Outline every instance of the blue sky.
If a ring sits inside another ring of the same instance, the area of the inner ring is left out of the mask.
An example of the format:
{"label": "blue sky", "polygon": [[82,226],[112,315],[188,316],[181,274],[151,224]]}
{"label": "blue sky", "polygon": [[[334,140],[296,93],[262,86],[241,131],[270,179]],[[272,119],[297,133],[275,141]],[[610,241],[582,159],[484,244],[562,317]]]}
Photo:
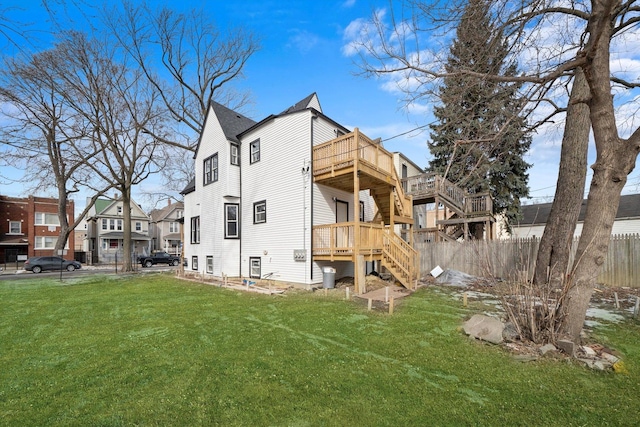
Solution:
{"label": "blue sky", "polygon": [[[245,69],[245,79],[236,84],[239,88],[250,92],[254,103],[246,111],[247,115],[257,120],[281,111],[314,91],[318,94],[324,113],[349,128],[357,127],[370,137],[383,139],[385,147],[391,151],[401,151],[421,167],[426,167],[430,158],[426,142],[430,139],[428,132],[414,132],[398,136],[433,120],[427,110],[419,109],[417,114],[409,114],[405,111],[399,94],[393,90],[388,81],[378,81],[356,76],[358,69],[344,51],[353,30],[376,10],[388,9],[389,0],[328,0],[318,1],[232,0],[222,1],[185,0],[164,2],[175,8],[205,7],[221,27],[242,25],[251,30],[262,40],[262,49],[252,57]],[[534,165],[529,171],[531,195],[536,199],[554,195],[559,158],[559,147],[562,134],[562,127],[548,127],[544,133],[535,136],[531,152],[526,160]],[[14,11],[14,16],[37,25],[44,15],[39,1],[3,1],[4,8],[14,5],[23,9]],[[639,167],[632,174],[624,193],[640,192]],[[19,187],[0,182],[0,194],[16,196],[23,195]]]}

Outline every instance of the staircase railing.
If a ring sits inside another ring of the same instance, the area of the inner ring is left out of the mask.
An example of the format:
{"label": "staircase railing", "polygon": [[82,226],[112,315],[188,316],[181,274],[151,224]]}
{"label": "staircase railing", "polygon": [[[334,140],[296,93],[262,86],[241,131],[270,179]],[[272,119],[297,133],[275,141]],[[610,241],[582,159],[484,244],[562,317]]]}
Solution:
{"label": "staircase railing", "polygon": [[415,288],[417,277],[418,254],[416,250],[387,227],[382,235],[383,247],[383,259],[385,261],[385,267],[390,270],[399,281],[406,287],[410,289]]}

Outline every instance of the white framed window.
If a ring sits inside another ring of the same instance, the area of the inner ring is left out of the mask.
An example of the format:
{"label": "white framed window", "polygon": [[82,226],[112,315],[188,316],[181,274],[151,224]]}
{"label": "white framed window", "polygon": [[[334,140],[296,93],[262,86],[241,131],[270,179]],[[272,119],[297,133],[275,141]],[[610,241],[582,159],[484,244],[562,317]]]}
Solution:
{"label": "white framed window", "polygon": [[9,230],[8,234],[22,234],[21,229],[21,221],[9,221]]}
{"label": "white framed window", "polygon": [[108,228],[108,220],[103,218],[102,221],[102,230],[107,230]]}
{"label": "white framed window", "polygon": [[192,256],[192,270],[198,270],[198,256]]}
{"label": "white framed window", "polygon": [[122,215],[122,213],[123,207],[121,206],[117,206],[117,213],[118,215]]}
{"label": "white framed window", "polygon": [[35,225],[58,226],[60,225],[57,213],[51,213],[35,212]]}
{"label": "white framed window", "polygon": [[239,204],[225,204],[225,239],[232,239],[239,238],[239,217],[238,213],[239,209]]}
{"label": "white framed window", "polygon": [[35,239],[35,249],[52,249],[54,248],[57,241],[57,237],[53,236],[36,236]]}
{"label": "white framed window", "polygon": [[262,223],[266,223],[266,201],[264,200],[254,203],[254,224]]}
{"label": "white framed window", "polygon": [[123,227],[123,221],[119,219],[116,221],[117,229],[118,231],[122,231]]}
{"label": "white framed window", "polygon": [[218,155],[217,153],[209,157],[204,160],[203,179],[203,184],[205,185],[209,184],[218,180]]}
{"label": "white framed window", "polygon": [[200,218],[201,217],[197,216],[191,218],[191,242],[192,244],[196,244],[200,243]]}
{"label": "white framed window", "polygon": [[142,222],[138,221],[136,221],[135,224],[135,231],[142,231]]}
{"label": "white framed window", "polygon": [[260,141],[259,139],[250,143],[250,164],[256,163],[256,162],[260,161]]}
{"label": "white framed window", "polygon": [[206,259],[206,273],[213,274],[213,256],[207,256]]}
{"label": "white framed window", "polygon": [[183,211],[181,210],[177,210],[176,212],[176,216],[178,219],[183,217]]}
{"label": "white framed window", "polygon": [[115,219],[110,219],[109,222],[109,230],[115,230]]}
{"label": "white framed window", "polygon": [[239,148],[237,144],[230,144],[230,163],[233,165],[239,165],[240,160],[239,153]]}
{"label": "white framed window", "polygon": [[177,222],[170,222],[169,227],[169,232],[171,233],[175,233],[179,232],[179,223]]}
{"label": "white framed window", "polygon": [[261,258],[257,257],[250,257],[250,277],[253,278],[260,278],[261,276]]}

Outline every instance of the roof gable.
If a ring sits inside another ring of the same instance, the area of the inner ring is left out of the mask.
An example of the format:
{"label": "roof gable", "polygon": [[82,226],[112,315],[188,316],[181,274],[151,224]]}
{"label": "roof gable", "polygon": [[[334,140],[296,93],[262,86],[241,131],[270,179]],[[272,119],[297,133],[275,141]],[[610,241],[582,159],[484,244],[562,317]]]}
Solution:
{"label": "roof gable", "polygon": [[255,121],[246,117],[241,114],[226,107],[212,100],[211,106],[218,120],[227,140],[239,142],[236,136],[255,124]]}
{"label": "roof gable", "polygon": [[152,222],[158,222],[167,219],[171,214],[177,210],[182,209],[183,211],[184,207],[183,202],[177,202],[168,205],[160,209],[155,209],[151,211],[150,216]]}
{"label": "roof gable", "polygon": [[288,114],[304,110],[309,108],[313,108],[318,111],[322,112],[318,98],[316,93],[314,92],[279,114],[280,115]]}

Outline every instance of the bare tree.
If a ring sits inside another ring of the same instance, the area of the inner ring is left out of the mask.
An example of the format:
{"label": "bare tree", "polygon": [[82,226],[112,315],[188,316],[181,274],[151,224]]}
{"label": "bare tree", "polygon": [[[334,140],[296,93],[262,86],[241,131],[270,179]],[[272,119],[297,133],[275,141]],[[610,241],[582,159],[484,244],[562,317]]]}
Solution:
{"label": "bare tree", "polygon": [[98,153],[90,164],[93,172],[120,191],[123,203],[123,272],[132,270],[131,211],[131,191],[133,186],[142,183],[148,176],[164,166],[164,159],[154,155],[160,143],[154,135],[166,135],[163,119],[166,115],[158,102],[158,94],[150,86],[140,71],[128,67],[118,49],[107,43],[78,32],[68,32],[58,46],[62,56],[58,74],[64,85],[65,100],[90,124],[91,140],[94,152]]}
{"label": "bare tree", "polygon": [[[100,195],[110,188],[112,184],[96,182],[89,173],[89,164],[100,151],[88,151],[86,121],[68,105],[60,91],[61,85],[53,71],[60,54],[54,49],[33,55],[27,55],[7,60],[0,74],[0,99],[4,104],[0,113],[5,124],[0,130],[0,140],[10,148],[3,153],[2,162],[18,167],[26,172],[20,181],[33,190],[49,188],[54,188],[58,196],[58,214],[60,230],[55,247],[55,251],[64,249],[69,236]],[[92,188],[95,194],[82,213],[69,221],[67,206],[70,196],[79,191],[79,185]],[[96,185],[103,186],[97,190]]]}
{"label": "bare tree", "polygon": [[[494,2],[495,17],[505,24],[496,27],[511,35],[514,49],[528,45],[530,57],[536,60],[525,73],[514,77],[483,74],[464,69],[445,71],[435,62],[424,61],[424,52],[413,49],[420,39],[419,34],[422,30],[416,17],[397,23],[389,30],[380,19],[374,20],[375,33],[357,46],[364,72],[377,76],[401,72],[422,84],[431,84],[436,80],[452,74],[462,74],[482,79],[492,79],[527,83],[532,108],[540,106],[553,84],[557,84],[581,67],[590,91],[586,102],[596,145],[597,160],[592,167],[594,173],[589,192],[586,216],[576,258],[566,285],[568,294],[562,306],[564,316],[558,316],[562,332],[575,340],[579,340],[589,301],[594,288],[597,275],[607,253],[611,229],[619,203],[620,195],[628,176],[634,168],[640,148],[640,128],[634,128],[628,138],[623,138],[617,125],[612,87],[631,89],[640,86],[636,81],[611,75],[610,56],[613,38],[636,28],[640,18],[640,9],[636,1],[606,0],[566,3],[544,0],[532,0],[517,2]],[[545,24],[555,20],[574,30],[557,32],[562,37],[574,33],[580,35],[580,40],[556,45],[556,50],[546,50],[538,41],[527,38]],[[426,11],[423,17],[433,18],[433,9],[426,10],[419,1],[415,10]],[[573,179],[578,177],[573,176],[568,180],[557,185],[572,185]],[[429,93],[422,90],[416,97]]]}
{"label": "bare tree", "polygon": [[[237,110],[248,104],[249,94],[234,91],[230,85],[241,78],[246,63],[261,46],[253,33],[242,28],[230,28],[224,32],[214,24],[212,18],[203,10],[191,10],[185,13],[179,13],[167,8],[154,9],[144,4],[136,5],[126,1],[120,6],[106,8],[101,14],[106,25],[120,45],[131,57],[158,95],[173,123],[171,134],[155,134],[153,129],[146,129],[159,141],[166,145],[194,152],[202,129],[210,101],[214,99]],[[193,169],[184,167],[184,155],[177,150],[165,148],[174,155],[167,157],[169,164],[162,172],[165,182],[163,189],[179,192],[193,176]],[[166,193],[160,192],[162,198],[166,198]]]}

